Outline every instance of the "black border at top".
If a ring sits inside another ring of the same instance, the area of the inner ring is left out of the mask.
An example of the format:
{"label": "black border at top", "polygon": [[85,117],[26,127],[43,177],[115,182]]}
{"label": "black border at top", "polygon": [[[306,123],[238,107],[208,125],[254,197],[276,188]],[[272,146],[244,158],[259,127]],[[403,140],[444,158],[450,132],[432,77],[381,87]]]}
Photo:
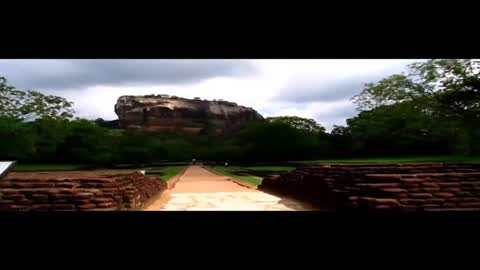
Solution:
{"label": "black border at top", "polygon": [[443,58],[480,58],[477,41],[463,36],[468,35],[468,26],[461,30],[452,35],[450,31],[457,31],[445,27],[429,28],[427,32],[423,25],[388,26],[378,23],[377,27],[366,24],[347,22],[347,28],[332,24],[320,27],[316,25],[299,27],[283,28],[283,24],[272,28],[258,27],[249,27],[244,29],[232,28],[217,29],[203,28],[181,29],[171,25],[165,28],[132,27],[124,28],[120,26],[108,29],[91,27],[87,30],[52,32],[35,30],[12,32],[4,36],[9,37],[1,41],[0,58],[8,59],[12,58],[39,59],[64,58],[73,59],[106,59],[114,58],[143,59],[306,59],[416,59]]}

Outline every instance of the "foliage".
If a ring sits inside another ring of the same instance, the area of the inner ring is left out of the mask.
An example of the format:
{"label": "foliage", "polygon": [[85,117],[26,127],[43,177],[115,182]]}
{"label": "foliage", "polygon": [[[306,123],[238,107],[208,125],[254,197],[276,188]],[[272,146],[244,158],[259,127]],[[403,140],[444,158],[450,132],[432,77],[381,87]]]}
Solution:
{"label": "foliage", "polygon": [[302,118],[297,116],[281,116],[279,117],[270,117],[266,118],[266,120],[272,123],[283,123],[295,128],[311,132],[325,132],[325,128],[323,127],[319,124],[313,119]]}
{"label": "foliage", "polygon": [[[415,63],[409,66],[409,74],[394,75],[375,83],[366,84],[362,92],[352,98],[362,112],[356,117],[349,120],[349,127],[356,140],[354,148],[362,148],[372,154],[378,153],[370,150],[383,148],[385,153],[411,152],[433,154],[437,152],[448,152],[452,154],[469,155],[479,153],[475,143],[479,141],[478,132],[478,124],[480,120],[480,76],[479,71],[470,59],[435,59],[427,61]],[[396,138],[390,140],[386,133],[392,134],[390,138]]]}
{"label": "foliage", "polygon": [[5,80],[0,80],[0,159],[12,159],[32,163],[92,164],[100,166],[111,164],[142,164],[167,161],[188,161],[192,159],[215,161],[222,163],[226,161],[271,161],[308,160],[405,156],[411,157],[428,156],[471,156],[480,154],[480,81],[478,71],[469,60],[448,60],[438,59],[411,64],[408,74],[396,74],[376,82],[366,84],[361,93],[352,98],[361,112],[346,121],[347,126],[335,126],[329,133],[319,124],[312,119],[290,116],[268,118],[264,121],[253,122],[236,134],[218,135],[210,126],[197,135],[178,133],[151,133],[140,130],[118,130],[118,122],[99,119],[93,121],[82,119],[70,120],[70,102],[58,97],[53,97],[30,91],[22,92],[7,84]]}
{"label": "foliage", "polygon": [[72,118],[74,112],[72,108],[73,103],[61,97],[50,95],[46,95],[39,92],[29,90],[27,91],[21,91],[12,86],[7,84],[7,80],[0,76],[0,116],[9,117],[27,121],[37,119],[67,119]]}

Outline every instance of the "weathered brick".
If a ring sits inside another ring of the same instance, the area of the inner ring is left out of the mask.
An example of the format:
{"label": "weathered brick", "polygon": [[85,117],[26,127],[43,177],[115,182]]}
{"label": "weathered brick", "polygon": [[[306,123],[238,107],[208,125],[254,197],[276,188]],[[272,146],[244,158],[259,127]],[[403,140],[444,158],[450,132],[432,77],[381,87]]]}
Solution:
{"label": "weathered brick", "polygon": [[15,202],[15,204],[20,205],[32,205],[33,203],[33,201],[26,199],[21,199],[23,200],[19,200]]}
{"label": "weathered brick", "polygon": [[95,198],[91,200],[96,203],[112,202],[113,202],[113,199],[111,198]]}
{"label": "weathered brick", "polygon": [[458,183],[464,188],[467,187],[473,187],[471,188],[477,187],[477,184],[474,182],[462,182],[464,181]]}
{"label": "weathered brick", "polygon": [[350,201],[354,201],[358,200],[359,197],[357,196],[350,196],[349,199]]}
{"label": "weathered brick", "polygon": [[85,180],[89,182],[87,183],[110,183],[116,181],[113,179],[106,179],[98,178],[96,179],[87,179]]}
{"label": "weathered brick", "polygon": [[96,204],[81,204],[83,205],[79,205],[78,208],[84,210],[89,209],[93,209],[97,207]]}
{"label": "weathered brick", "polygon": [[441,204],[447,201],[445,200],[447,199],[441,198],[432,198],[430,199],[426,199],[426,203],[429,204]]}
{"label": "weathered brick", "polygon": [[456,195],[456,196],[461,197],[470,197],[474,195],[470,192],[464,191],[459,191],[461,192],[457,192]]}
{"label": "weathered brick", "polygon": [[460,188],[443,188],[442,187],[441,192],[445,192],[456,193],[460,192],[463,190]]}
{"label": "weathered brick", "polygon": [[114,182],[112,183],[103,183],[98,185],[98,187],[109,188],[114,188],[119,186],[119,184]]}
{"label": "weathered brick", "polygon": [[18,188],[52,188],[56,185],[54,183],[38,182],[40,183],[30,182],[16,182],[11,184],[13,185],[11,186]]}
{"label": "weathered brick", "polygon": [[1,201],[0,199],[0,205],[10,205],[14,203],[16,201],[12,200],[6,200],[2,199]]}
{"label": "weathered brick", "polygon": [[98,207],[103,208],[109,207],[113,206],[113,203],[111,202],[105,202],[97,204]]}
{"label": "weathered brick", "polygon": [[423,208],[438,208],[442,207],[438,204],[425,204],[420,206]]}
{"label": "weathered brick", "polygon": [[401,209],[402,208],[404,210],[410,211],[417,210],[418,208],[418,206],[416,205],[402,205]]}
{"label": "weathered brick", "polygon": [[422,199],[428,199],[433,198],[433,195],[429,193],[408,193],[409,197],[413,198]]}
{"label": "weathered brick", "polygon": [[32,206],[31,204],[31,209],[34,210],[49,210],[51,206],[50,204],[33,204]]}
{"label": "weathered brick", "polygon": [[426,181],[425,179],[413,178],[401,178],[400,181],[404,183],[418,183],[416,184],[422,183]]}
{"label": "weathered brick", "polygon": [[52,198],[61,199],[70,199],[74,196],[71,194],[61,193],[59,194],[52,194],[51,198],[52,196]]}
{"label": "weathered brick", "polygon": [[396,199],[390,199],[378,198],[380,199],[375,199],[375,203],[380,204],[391,205],[396,206],[400,205],[399,201]]}
{"label": "weathered brick", "polygon": [[91,203],[91,199],[75,199],[75,203],[78,204],[89,204]]}
{"label": "weathered brick", "polygon": [[45,200],[49,198],[50,197],[46,194],[32,194],[31,197],[32,199],[39,200],[39,199],[41,200]]}
{"label": "weathered brick", "polygon": [[387,210],[392,209],[392,205],[376,205],[375,208],[379,210]]}
{"label": "weathered brick", "polygon": [[437,197],[446,198],[454,197],[455,195],[452,193],[442,192],[439,192],[432,194]]}
{"label": "weathered brick", "polygon": [[480,202],[472,202],[466,203],[468,202],[464,202],[462,203],[458,203],[458,207],[463,208],[480,208]]}
{"label": "weathered brick", "polygon": [[32,190],[28,190],[27,192],[33,194],[47,194],[49,195],[54,194],[58,194],[60,191],[57,189],[41,189],[37,190],[33,189]]}
{"label": "weathered brick", "polygon": [[455,203],[444,203],[442,206],[446,208],[454,208],[458,205]]}
{"label": "weathered brick", "polygon": [[461,186],[460,183],[458,183],[452,182],[454,183],[446,182],[437,182],[438,186],[443,188],[454,187],[459,187]]}
{"label": "weathered brick", "polygon": [[18,201],[16,200],[21,200],[25,199],[25,195],[21,194],[6,194],[2,196],[2,199],[9,200],[13,200]]}
{"label": "weathered brick", "polygon": [[98,188],[104,193],[113,193],[119,191],[119,188]]}
{"label": "weathered brick", "polygon": [[4,194],[19,194],[20,192],[20,190],[16,189],[3,189],[0,191]]}
{"label": "weathered brick", "polygon": [[398,199],[408,198],[408,194],[406,193],[396,193],[395,192],[394,197]]}
{"label": "weathered brick", "polygon": [[61,210],[73,210],[75,209],[75,205],[73,204],[52,204],[51,207],[52,209]]}
{"label": "weathered brick", "polygon": [[58,182],[60,183],[55,183],[55,187],[64,188],[71,188],[76,187],[81,185],[79,183],[69,182]]}
{"label": "weathered brick", "polygon": [[428,182],[423,182],[421,185],[424,187],[439,187],[436,183]]}
{"label": "weathered brick", "polygon": [[420,189],[424,192],[431,193],[440,191],[440,188],[438,187],[428,187]]}
{"label": "weathered brick", "polygon": [[424,199],[400,199],[399,202],[403,204],[415,204],[415,205],[419,204],[423,204],[427,201]]}
{"label": "weathered brick", "polygon": [[30,207],[25,205],[9,205],[8,208],[10,210],[15,210],[17,211],[22,210],[26,210],[30,209]]}
{"label": "weathered brick", "polygon": [[382,189],[381,190],[388,193],[406,193],[407,191],[406,189],[396,188],[384,188]]}
{"label": "weathered brick", "polygon": [[73,194],[73,198],[80,199],[88,199],[93,197],[95,196],[91,193],[87,193],[84,192],[80,193]]}
{"label": "weathered brick", "polygon": [[460,202],[460,198],[450,197],[452,198],[446,198],[446,199],[445,201],[449,203],[456,203]]}
{"label": "weathered brick", "polygon": [[416,183],[404,183],[406,184],[401,184],[401,187],[404,188],[409,189],[407,190],[418,188],[420,187],[420,184]]}
{"label": "weathered brick", "polygon": [[96,188],[98,184],[96,183],[82,183],[78,186],[81,188]]}
{"label": "weathered brick", "polygon": [[459,198],[458,202],[459,201],[460,202],[480,202],[480,198],[468,197],[464,198]]}

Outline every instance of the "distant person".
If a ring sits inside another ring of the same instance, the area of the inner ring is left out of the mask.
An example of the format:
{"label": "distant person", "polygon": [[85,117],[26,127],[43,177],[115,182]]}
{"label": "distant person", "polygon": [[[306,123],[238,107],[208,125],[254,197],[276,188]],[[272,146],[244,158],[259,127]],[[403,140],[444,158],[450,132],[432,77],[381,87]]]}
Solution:
{"label": "distant person", "polygon": [[225,162],[225,167],[228,167],[228,162]]}
{"label": "distant person", "polygon": [[192,159],[192,164],[195,164],[196,160],[197,159]]}

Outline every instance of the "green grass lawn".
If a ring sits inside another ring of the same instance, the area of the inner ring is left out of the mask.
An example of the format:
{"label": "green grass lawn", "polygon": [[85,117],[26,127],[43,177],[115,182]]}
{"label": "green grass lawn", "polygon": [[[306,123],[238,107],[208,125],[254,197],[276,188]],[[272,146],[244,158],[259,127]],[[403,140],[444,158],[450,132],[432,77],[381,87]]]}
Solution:
{"label": "green grass lawn", "polygon": [[[156,176],[160,176],[162,180],[168,180],[182,171],[186,166],[167,166],[165,167],[155,167],[139,168],[117,169],[112,169],[102,168],[94,169],[94,171],[109,172],[132,172],[141,170],[145,170],[147,174]],[[46,171],[67,171],[84,170],[82,165],[76,165],[54,164],[30,164],[26,165],[22,164],[15,166],[14,170],[20,172]]]}
{"label": "green grass lawn", "polygon": [[80,170],[82,167],[82,165],[56,164],[19,164],[14,167],[14,171],[22,172],[37,171],[63,171]]}
{"label": "green grass lawn", "polygon": [[170,179],[180,173],[186,166],[169,166],[165,167],[160,167],[146,168],[146,173],[150,175],[156,175],[160,176],[162,180],[166,181]]}
{"label": "green grass lawn", "polygon": [[262,182],[262,178],[257,176],[251,175],[239,175],[235,172],[262,171],[273,171],[277,172],[286,171],[290,171],[295,169],[295,167],[283,166],[251,166],[253,167],[245,166],[232,166],[228,167],[220,166],[209,166],[209,168],[221,174],[240,180],[256,185],[260,185]]}
{"label": "green grass lawn", "polygon": [[287,166],[255,166],[251,167],[238,167],[237,166],[238,170],[257,171],[273,171],[277,172],[278,171],[291,171],[295,169],[295,167]]}
{"label": "green grass lawn", "polygon": [[213,167],[209,166],[210,169],[223,175],[227,176],[246,182],[256,185],[260,185],[262,180],[262,178],[255,176],[248,175],[248,176],[234,174],[233,172],[235,171],[242,170],[247,167],[235,167],[237,166],[232,167],[228,167],[226,168],[221,166],[217,166]]}
{"label": "green grass lawn", "polygon": [[465,162],[469,162],[480,163],[480,157],[474,157],[452,156],[431,156],[429,157],[401,157],[383,158],[349,159],[310,160],[304,161],[296,161],[296,163],[358,163],[414,163],[437,162],[458,162],[460,163]]}

